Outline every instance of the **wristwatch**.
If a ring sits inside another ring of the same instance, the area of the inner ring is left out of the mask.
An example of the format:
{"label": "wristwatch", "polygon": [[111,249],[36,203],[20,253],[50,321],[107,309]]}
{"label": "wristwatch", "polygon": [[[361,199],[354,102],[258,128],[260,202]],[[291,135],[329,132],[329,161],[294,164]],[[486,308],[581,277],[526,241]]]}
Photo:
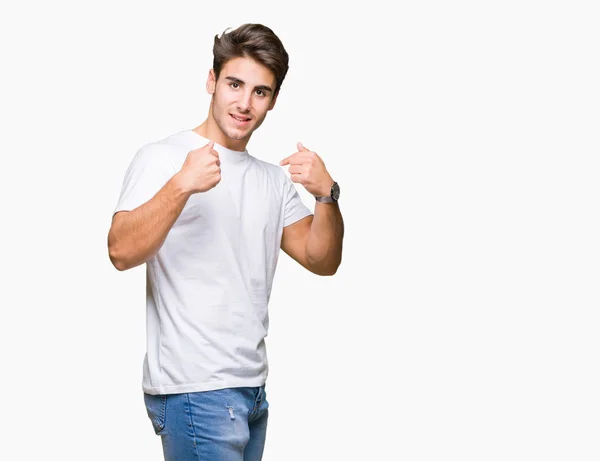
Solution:
{"label": "wristwatch", "polygon": [[340,194],[340,188],[337,182],[334,182],[331,188],[331,191],[329,196],[315,196],[316,201],[323,203],[330,203],[337,202],[339,198]]}

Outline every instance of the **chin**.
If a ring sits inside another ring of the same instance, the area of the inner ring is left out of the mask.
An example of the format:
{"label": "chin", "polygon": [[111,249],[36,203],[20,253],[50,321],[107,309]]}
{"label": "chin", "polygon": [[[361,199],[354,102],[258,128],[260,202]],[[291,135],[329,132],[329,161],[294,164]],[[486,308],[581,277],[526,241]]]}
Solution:
{"label": "chin", "polygon": [[255,126],[249,126],[244,129],[240,129],[236,127],[229,127],[225,132],[226,136],[234,140],[241,140],[249,138],[255,129]]}
{"label": "chin", "polygon": [[237,131],[235,132],[229,132],[225,133],[226,135],[229,139],[238,141],[243,140],[249,137],[251,133],[252,132],[246,133],[241,133]]}

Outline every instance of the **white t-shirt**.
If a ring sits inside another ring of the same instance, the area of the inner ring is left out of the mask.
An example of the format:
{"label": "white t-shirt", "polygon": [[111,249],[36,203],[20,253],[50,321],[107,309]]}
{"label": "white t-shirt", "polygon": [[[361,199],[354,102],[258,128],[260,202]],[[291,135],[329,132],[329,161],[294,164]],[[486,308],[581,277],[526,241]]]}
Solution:
{"label": "white t-shirt", "polygon": [[[147,349],[143,366],[143,390],[151,395],[202,391],[231,387],[260,386],[266,382],[268,366],[264,340],[268,331],[268,305],[284,227],[312,214],[302,202],[293,183],[281,167],[255,158],[247,152],[233,151],[215,144],[221,163],[221,181],[209,192],[192,194],[156,255],[146,262],[147,282]],[[115,211],[132,210],[151,199],[173,175],[181,169],[189,151],[205,146],[209,141],[190,130],[184,130],[157,142],[142,147],[134,157],[126,173],[121,194]]]}

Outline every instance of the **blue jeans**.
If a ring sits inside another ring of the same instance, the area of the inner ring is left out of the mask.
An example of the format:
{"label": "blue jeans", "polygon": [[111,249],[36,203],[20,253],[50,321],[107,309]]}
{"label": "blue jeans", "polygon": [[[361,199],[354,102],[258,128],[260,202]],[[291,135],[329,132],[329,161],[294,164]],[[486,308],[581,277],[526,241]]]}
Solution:
{"label": "blue jeans", "polygon": [[268,404],[264,385],[260,387],[242,387],[190,393],[159,395],[144,394],[145,405],[155,433],[161,436],[165,461],[261,461],[265,442],[268,416]]}

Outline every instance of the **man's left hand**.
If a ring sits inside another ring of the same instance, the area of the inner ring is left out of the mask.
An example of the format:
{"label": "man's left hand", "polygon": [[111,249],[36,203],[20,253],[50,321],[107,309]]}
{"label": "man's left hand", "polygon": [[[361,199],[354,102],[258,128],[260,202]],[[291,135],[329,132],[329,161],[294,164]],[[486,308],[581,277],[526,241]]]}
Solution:
{"label": "man's left hand", "polygon": [[327,170],[323,161],[316,153],[308,149],[299,142],[296,144],[299,151],[280,161],[280,166],[290,165],[289,171],[291,181],[302,184],[308,192],[315,196],[329,196],[331,192],[331,188],[334,182]]}

